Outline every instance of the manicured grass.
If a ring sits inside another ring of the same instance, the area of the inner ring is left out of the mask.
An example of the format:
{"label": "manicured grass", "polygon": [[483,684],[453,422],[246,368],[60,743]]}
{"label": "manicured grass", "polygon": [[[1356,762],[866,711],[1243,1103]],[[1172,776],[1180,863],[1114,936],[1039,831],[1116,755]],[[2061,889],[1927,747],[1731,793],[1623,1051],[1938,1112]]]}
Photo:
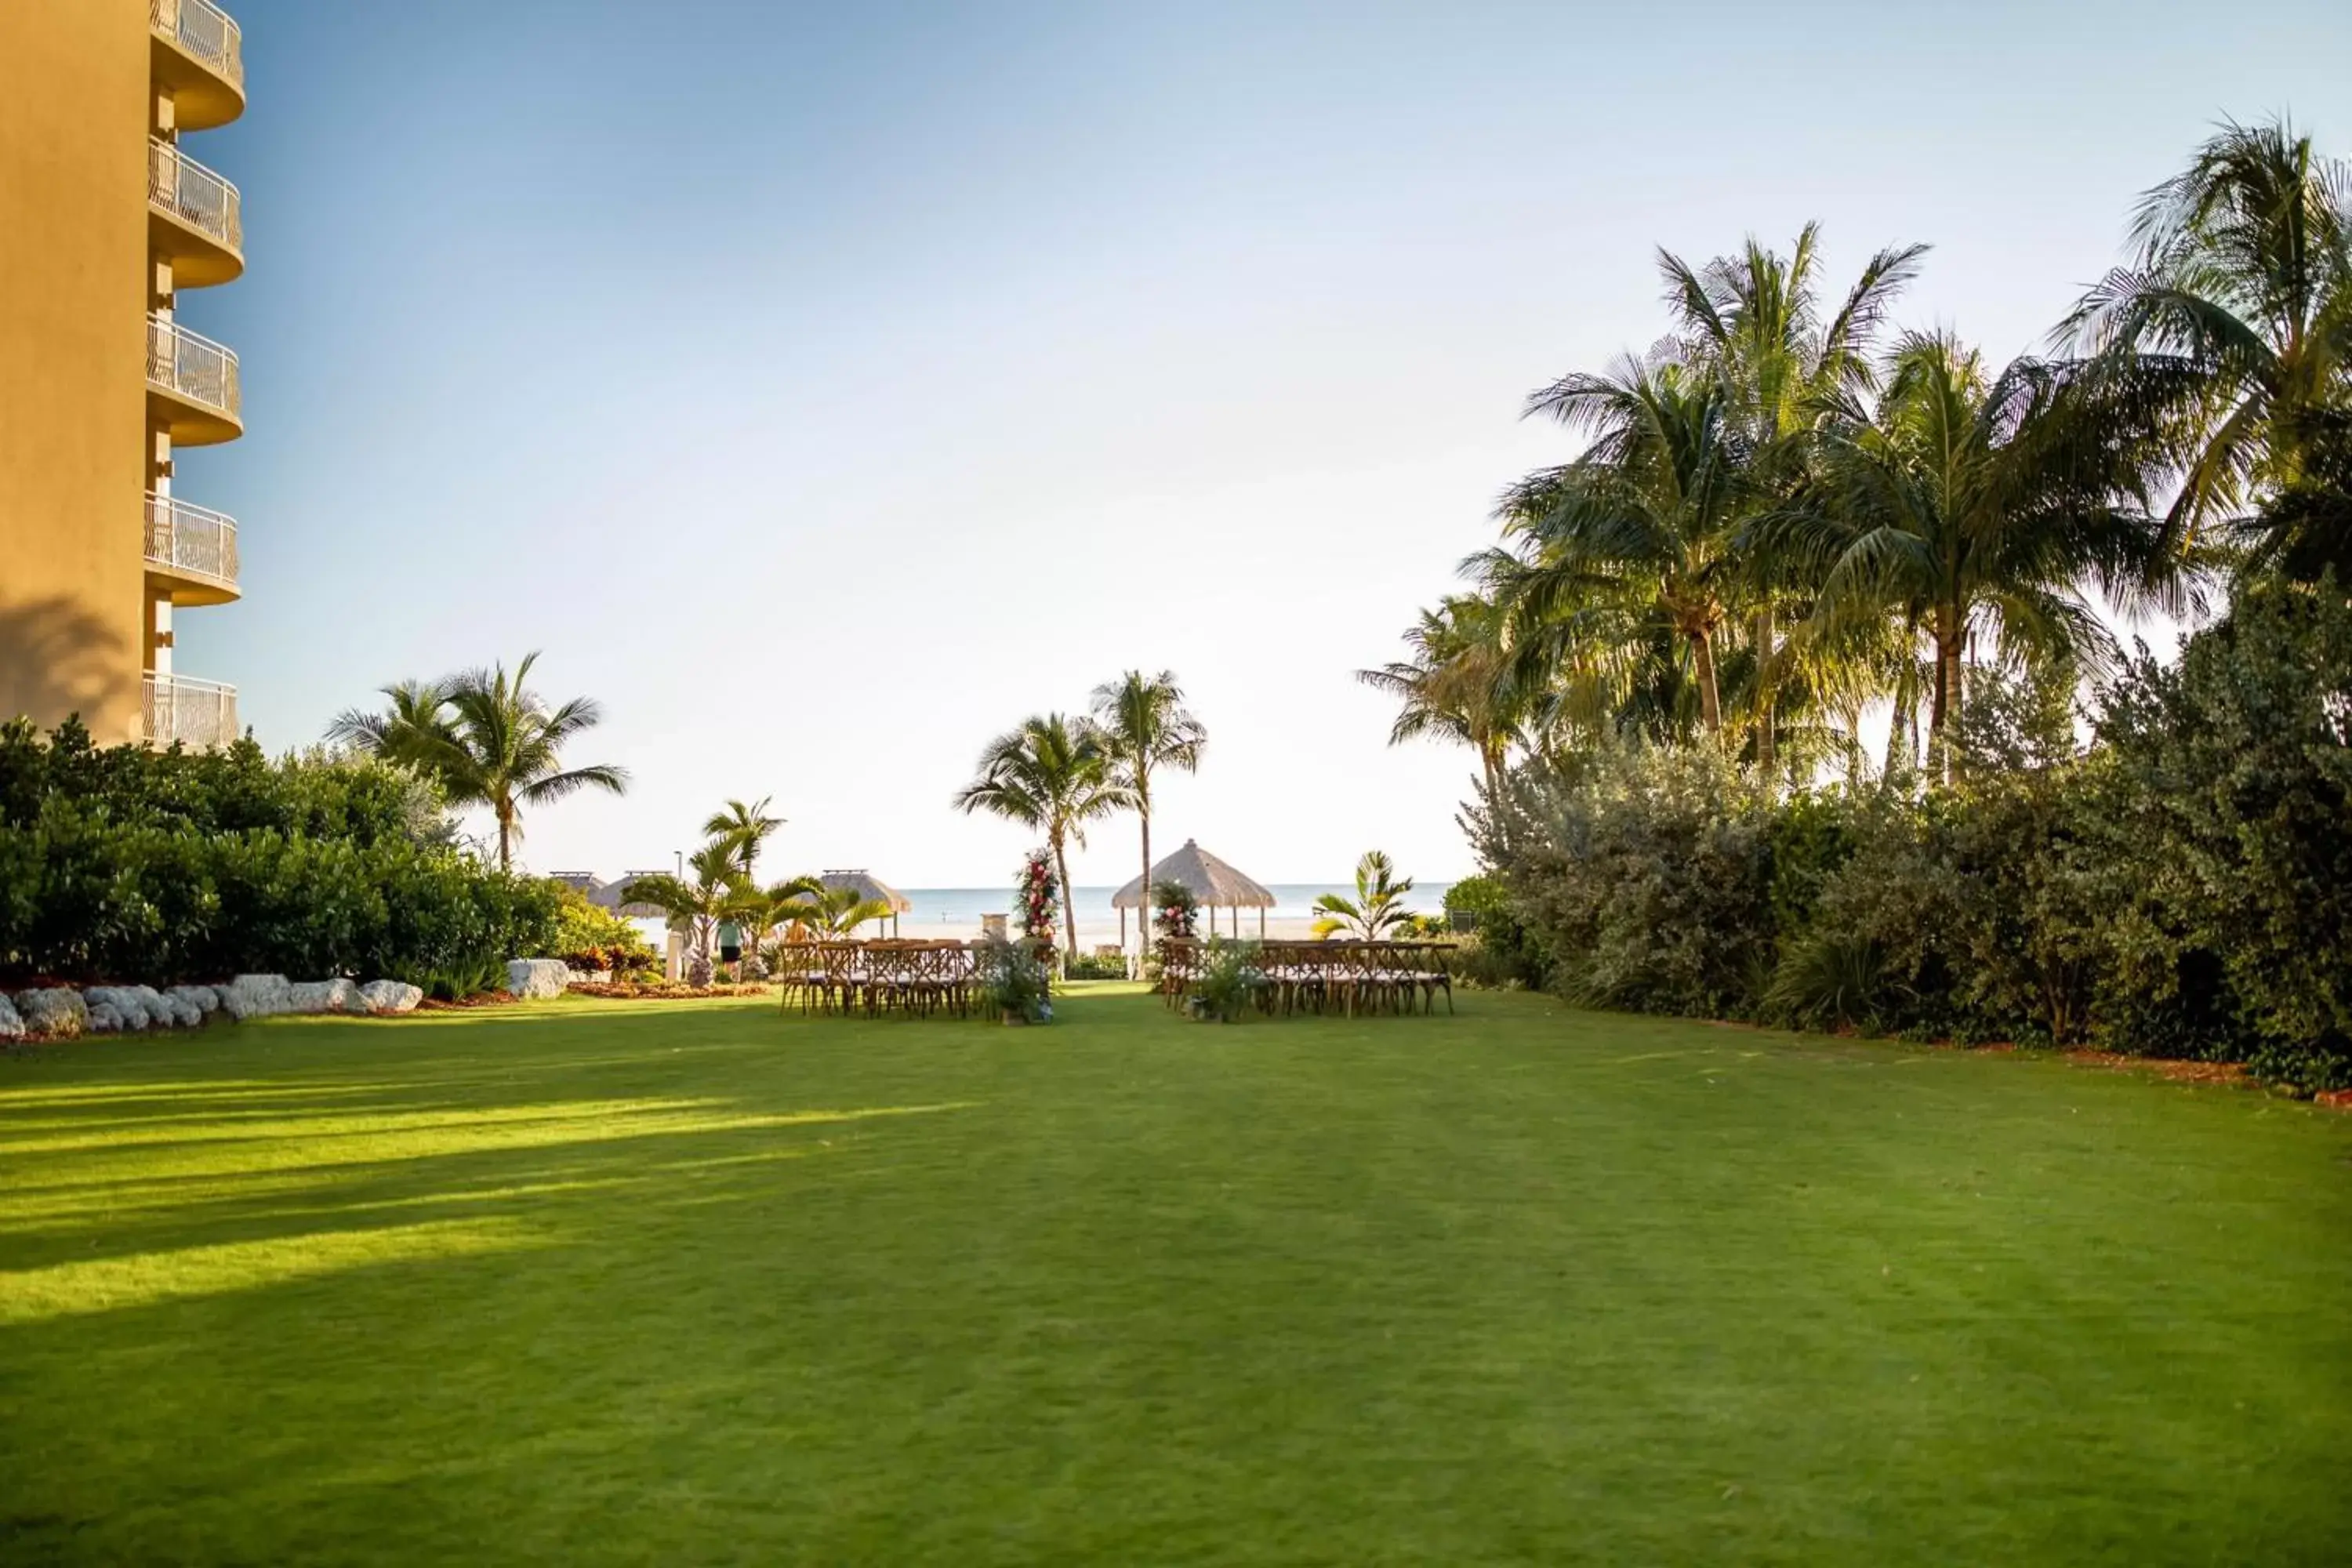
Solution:
{"label": "manicured grass", "polygon": [[1116,986],[1072,997],[1053,1028],[782,1020],[761,1003],[565,1005],[400,1021],[277,1021],[179,1039],[99,1042],[0,1061],[0,1562],[1423,1563],[2342,1563],[2352,1559],[2352,1119],[2254,1095],[2032,1062],[1570,1013],[1537,997],[1467,996],[1459,1017],[1190,1026]]}

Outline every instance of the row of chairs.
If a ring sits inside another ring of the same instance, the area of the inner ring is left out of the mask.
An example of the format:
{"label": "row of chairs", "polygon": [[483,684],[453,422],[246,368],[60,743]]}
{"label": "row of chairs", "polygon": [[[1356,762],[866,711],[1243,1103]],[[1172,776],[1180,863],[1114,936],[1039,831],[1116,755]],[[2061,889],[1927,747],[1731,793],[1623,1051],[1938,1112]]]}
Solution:
{"label": "row of chairs", "polygon": [[[1338,1012],[1346,1014],[1433,1012],[1435,998],[1443,994],[1452,1014],[1451,943],[1328,940],[1303,942],[1260,941],[1236,943],[1257,1006],[1267,1013]],[[1199,939],[1175,938],[1161,942],[1161,995],[1170,1007],[1181,1007],[1212,956]]]}
{"label": "row of chairs", "polygon": [[877,940],[865,942],[783,942],[771,950],[770,981],[779,987],[781,1010],[851,1014],[861,1010],[869,1017],[895,1012],[924,1016],[944,1012],[961,1019],[968,1016],[1007,950],[1005,944],[947,940]]}

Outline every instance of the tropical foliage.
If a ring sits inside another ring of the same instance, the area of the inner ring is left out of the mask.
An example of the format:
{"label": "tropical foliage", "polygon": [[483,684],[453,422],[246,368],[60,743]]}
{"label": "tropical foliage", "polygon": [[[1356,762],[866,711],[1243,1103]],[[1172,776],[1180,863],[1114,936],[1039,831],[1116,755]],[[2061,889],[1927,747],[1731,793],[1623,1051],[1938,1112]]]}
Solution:
{"label": "tropical foliage", "polygon": [[82,983],[220,983],[244,973],[411,980],[492,974],[508,959],[550,952],[558,935],[561,887],[487,868],[450,846],[435,799],[411,773],[367,758],[267,757],[248,738],[215,752],[97,746],[77,721],[46,736],[20,720],[0,726],[0,981],[47,978]]}
{"label": "tropical foliage", "polygon": [[[1069,888],[1067,852],[1072,842],[1083,847],[1087,825],[1135,804],[1133,788],[1122,780],[1110,747],[1092,722],[1056,712],[1030,719],[991,742],[982,753],[975,778],[954,795],[954,805],[967,814],[984,811],[1045,833],[1056,886]],[[1066,921],[1064,935],[1068,953],[1076,952],[1075,921]]]}
{"label": "tropical foliage", "polygon": [[[1580,437],[1579,449],[1504,490],[1498,545],[1464,563],[1467,585],[1407,632],[1407,658],[1362,676],[1400,700],[1393,740],[1440,735],[1474,749],[1481,787],[1468,816],[1503,900],[1476,910],[1485,960],[1589,1002],[1638,1008],[2251,1057],[2301,1082],[2329,1080],[2344,1051],[2344,954],[2329,938],[2338,851],[2312,825],[2342,816],[2343,614],[2352,560],[2352,177],[2285,121],[2225,126],[2140,205],[2126,264],[2087,292],[2042,354],[1996,365],[1950,331],[1898,331],[1892,317],[1925,247],[1883,249],[1831,305],[1810,226],[1786,255],[1756,242],[1702,266],[1660,256],[1670,321],[1662,342],[1601,374],[1570,373],[1536,392],[1528,408]],[[2111,625],[2159,614],[2195,626],[2226,591],[2234,604],[2169,666],[2126,653]]]}
{"label": "tropical foliage", "polygon": [[1318,939],[1339,935],[1375,941],[1394,936],[1412,917],[1402,903],[1413,886],[1412,879],[1397,879],[1391,859],[1383,851],[1372,850],[1362,857],[1355,870],[1356,897],[1352,900],[1336,893],[1320,894],[1313,905],[1318,913],[1311,930]]}
{"label": "tropical foliage", "polygon": [[574,698],[551,709],[525,684],[539,655],[528,654],[510,674],[503,663],[432,682],[404,681],[383,689],[389,704],[382,713],[349,710],[331,722],[329,742],[410,767],[436,783],[451,806],[485,806],[493,817],[499,869],[511,869],[513,847],[521,838],[523,809],[549,805],[588,788],[623,795],[627,787],[626,771],[611,763],[563,767],[562,753],[566,745],[602,721],[601,708],[590,698]]}
{"label": "tropical foliage", "polygon": [[[1094,718],[1097,738],[1139,820],[1142,885],[1148,886],[1153,864],[1151,850],[1152,779],[1160,770],[1196,773],[1208,740],[1204,727],[1183,705],[1183,695],[1172,670],[1150,676],[1131,668],[1117,680],[1098,686],[1094,692]],[[1146,952],[1151,944],[1153,910],[1147,897],[1139,908],[1140,939]]]}

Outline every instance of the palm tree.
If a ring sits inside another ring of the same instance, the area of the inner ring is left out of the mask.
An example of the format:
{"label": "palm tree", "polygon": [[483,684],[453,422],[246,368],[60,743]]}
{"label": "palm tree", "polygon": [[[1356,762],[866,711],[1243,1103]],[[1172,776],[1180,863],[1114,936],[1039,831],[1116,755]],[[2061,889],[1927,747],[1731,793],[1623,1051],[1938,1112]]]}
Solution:
{"label": "palm tree", "polygon": [[1653,626],[1661,626],[1687,654],[1704,728],[1712,737],[1723,724],[1716,637],[1734,607],[1739,585],[1730,550],[1747,502],[1751,448],[1720,379],[1663,355],[1621,361],[1612,375],[1571,374],[1534,395],[1528,408],[1593,435],[1580,459],[1528,476],[1506,494],[1500,509],[1507,529],[1526,546],[1520,557],[1488,557],[1504,588],[1520,683],[1538,684],[1577,647],[1635,647]]}
{"label": "palm tree", "polygon": [[[1085,825],[1133,805],[1133,792],[1116,777],[1102,740],[1091,724],[1056,713],[1032,718],[990,742],[982,754],[975,779],[957,793],[953,804],[967,814],[984,811],[1045,832],[1066,903],[1070,895],[1066,847],[1073,839],[1083,847]],[[1074,958],[1077,951],[1075,918],[1065,921],[1066,951]]]}
{"label": "palm tree", "polygon": [[1404,636],[1410,658],[1355,673],[1359,681],[1396,698],[1401,707],[1389,736],[1392,746],[1429,735],[1468,744],[1477,754],[1485,793],[1491,795],[1498,782],[1511,745],[1520,738],[1526,703],[1507,680],[1507,650],[1505,609],[1486,594],[1449,595],[1434,610],[1424,610]]}
{"label": "palm tree", "polygon": [[2308,490],[2313,469],[2352,414],[2352,165],[2315,156],[2310,141],[2283,118],[2251,127],[2230,122],[2199,149],[2185,170],[2147,193],[2134,219],[2134,264],[2114,271],[2084,295],[2060,331],[2060,341],[2168,387],[2173,397],[2172,456],[2180,488],[2165,519],[2167,543],[2179,550],[2210,522],[2253,546],[2249,565],[2259,570],[2292,548],[2300,531],[2281,531],[2253,515],[2268,498]]}
{"label": "palm tree", "polygon": [[[1659,252],[1668,305],[1676,317],[1680,357],[1719,379],[1756,470],[1747,489],[1751,512],[1789,496],[1804,479],[1810,437],[1832,417],[1841,401],[1865,395],[1874,385],[1873,349],[1891,301],[1916,275],[1926,245],[1883,248],[1872,257],[1833,312],[1823,318],[1817,293],[1820,226],[1805,226],[1786,258],[1749,238],[1739,256],[1717,258],[1698,269],[1669,252]],[[1783,700],[1792,692],[1837,682],[1846,672],[1824,667],[1821,648],[1804,647],[1802,592],[1775,575],[1769,561],[1740,559],[1734,565],[1746,581],[1747,632],[1753,661],[1747,700],[1759,770],[1769,777],[1776,764]],[[1780,635],[1784,617],[1794,629],[1794,641]]]}
{"label": "palm tree", "polygon": [[1331,892],[1318,896],[1314,906],[1319,912],[1312,929],[1318,940],[1343,933],[1375,942],[1412,918],[1401,901],[1413,886],[1412,879],[1395,879],[1393,864],[1382,851],[1373,850],[1362,857],[1355,871],[1356,898],[1353,901]]}
{"label": "palm tree", "polygon": [[663,874],[634,879],[622,892],[622,902],[646,904],[661,910],[668,918],[671,929],[686,931],[689,937],[688,983],[698,987],[709,985],[712,974],[712,942],[719,922],[743,914],[759,896],[740,881],[736,847],[722,839],[713,839],[686,858],[691,879]]}
{"label": "palm tree", "polygon": [[412,762],[456,740],[449,725],[447,681],[403,680],[379,689],[390,704],[383,713],[347,708],[329,724],[327,742],[393,762]]}
{"label": "palm tree", "polygon": [[1977,353],[1947,334],[1909,334],[1887,356],[1885,392],[1869,419],[1856,407],[1822,439],[1817,455],[1821,474],[1801,502],[1765,519],[1752,531],[1758,542],[1819,584],[1823,622],[1888,617],[1919,629],[1931,649],[1928,735],[1932,753],[1961,706],[1963,662],[1981,636],[2004,660],[2032,655],[2070,668],[2098,668],[2113,657],[2113,640],[2080,592],[2095,583],[2119,606],[2183,608],[2194,584],[2177,562],[2165,566],[2158,525],[2146,507],[2143,458],[2150,412],[2083,396],[2083,369],[2023,358],[1988,380]]}
{"label": "palm tree", "polygon": [[566,769],[561,763],[562,748],[601,721],[601,708],[592,699],[575,698],[551,710],[524,684],[539,655],[527,655],[510,675],[504,665],[466,672],[440,682],[403,682],[383,689],[393,705],[384,714],[347,711],[331,724],[329,738],[414,767],[436,780],[449,805],[488,806],[495,818],[499,868],[510,871],[512,845],[520,838],[522,808],[553,803],[588,787],[624,795],[628,777],[625,769],[609,763]]}
{"label": "palm tree", "polygon": [[1140,910],[1142,952],[1150,952],[1152,910],[1149,890],[1153,862],[1150,847],[1152,773],[1162,767],[1195,773],[1207,741],[1204,727],[1183,706],[1183,696],[1171,670],[1150,676],[1130,669],[1119,679],[1098,686],[1093,694],[1097,738],[1112,764],[1117,781],[1129,792],[1140,823],[1142,876]]}
{"label": "palm tree", "polygon": [[722,809],[710,815],[702,830],[710,837],[732,843],[740,856],[742,876],[747,884],[754,879],[756,859],[763,842],[785,823],[785,819],[767,815],[772,797],[762,797],[754,804],[729,798]]}
{"label": "palm tree", "polygon": [[847,937],[865,922],[887,919],[895,912],[888,901],[864,898],[855,887],[826,888],[823,883],[804,878],[796,891],[793,884],[781,884],[770,892],[772,902],[771,926],[799,927],[821,940]]}

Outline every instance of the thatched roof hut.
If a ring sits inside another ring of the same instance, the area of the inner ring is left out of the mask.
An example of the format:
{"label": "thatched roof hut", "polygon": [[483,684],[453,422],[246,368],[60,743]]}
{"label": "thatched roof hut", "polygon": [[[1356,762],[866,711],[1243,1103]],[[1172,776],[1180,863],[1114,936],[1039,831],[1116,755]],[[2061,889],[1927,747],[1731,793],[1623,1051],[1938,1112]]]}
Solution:
{"label": "thatched roof hut", "polygon": [[908,912],[912,906],[908,899],[864,869],[848,870],[825,870],[818,879],[828,890],[847,888],[855,889],[861,900],[885,903],[898,915]]}
{"label": "thatched roof hut", "polygon": [[[1234,930],[1238,931],[1238,910],[1244,909],[1258,909],[1261,935],[1264,930],[1264,910],[1277,905],[1275,894],[1188,838],[1182,847],[1153,866],[1150,879],[1153,886],[1171,880],[1189,889],[1204,910],[1212,910],[1211,925],[1213,931],[1215,909],[1234,910]],[[1131,879],[1115,894],[1112,902],[1121,912],[1122,945],[1125,940],[1125,910],[1143,909],[1146,893],[1142,878]]]}

